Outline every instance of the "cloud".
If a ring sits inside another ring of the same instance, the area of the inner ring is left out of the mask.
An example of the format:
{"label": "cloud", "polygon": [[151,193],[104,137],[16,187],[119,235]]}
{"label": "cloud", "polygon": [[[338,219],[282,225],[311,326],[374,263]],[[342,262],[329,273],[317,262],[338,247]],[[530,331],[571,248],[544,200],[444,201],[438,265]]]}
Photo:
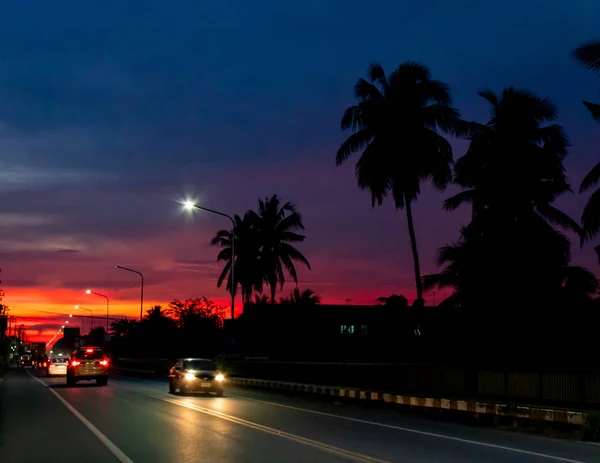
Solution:
{"label": "cloud", "polygon": [[[372,209],[368,192],[358,190],[351,161],[346,167],[335,168],[334,153],[346,134],[338,130],[343,109],[354,102],[353,86],[375,59],[389,72],[408,58],[430,65],[434,76],[451,84],[456,103],[466,118],[484,121],[489,109],[475,92],[486,85],[498,90],[507,85],[529,87],[559,103],[564,123],[574,145],[567,163],[574,186],[596,161],[598,129],[579,101],[596,95],[597,80],[569,58],[570,49],[596,34],[600,3],[584,2],[543,9],[511,0],[499,8],[458,6],[460,14],[447,19],[458,7],[436,0],[435,6],[384,1],[381,8],[365,10],[363,1],[347,0],[342,11],[335,2],[309,0],[298,3],[260,1],[250,5],[182,0],[174,7],[167,2],[149,2],[144,11],[144,21],[135,21],[139,11],[116,0],[108,0],[99,5],[84,1],[60,6],[39,0],[12,4],[0,31],[0,154],[0,259],[7,303],[22,307],[64,312],[78,302],[102,311],[102,303],[83,294],[85,287],[101,288],[111,296],[111,310],[133,316],[138,312],[139,278],[113,269],[115,262],[144,272],[146,305],[202,295],[227,303],[227,293],[215,283],[223,264],[216,262],[217,249],[207,244],[217,229],[230,227],[226,219],[203,213],[192,218],[180,213],[176,200],[189,193],[216,210],[239,215],[273,193],[296,204],[306,224],[306,241],[298,246],[311,262],[314,270],[299,269],[301,287],[311,286],[329,302],[371,303],[373,298],[394,292],[414,296],[414,276],[405,215],[388,203]],[[438,246],[457,240],[460,226],[468,221],[468,207],[449,214],[441,210],[441,201],[455,190],[442,194],[427,186],[413,208],[423,274],[435,271]],[[579,217],[586,197],[572,194],[558,204],[574,217]],[[593,252],[573,246],[574,262],[596,268]],[[467,144],[453,141],[458,158]],[[355,35],[357,23],[365,33]],[[486,53],[492,43],[497,53]]]}

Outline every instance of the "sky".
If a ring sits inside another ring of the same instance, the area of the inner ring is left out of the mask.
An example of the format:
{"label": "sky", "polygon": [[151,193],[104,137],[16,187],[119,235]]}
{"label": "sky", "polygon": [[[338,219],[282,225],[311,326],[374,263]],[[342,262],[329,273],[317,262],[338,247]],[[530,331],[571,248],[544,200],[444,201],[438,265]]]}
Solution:
{"label": "sky", "polygon": [[[451,85],[455,105],[466,119],[485,121],[489,110],[476,92],[487,87],[499,92],[505,87],[527,88],[556,102],[572,145],[566,165],[575,192],[585,173],[599,160],[600,127],[593,122],[580,100],[599,100],[600,80],[569,57],[570,51],[587,40],[599,38],[600,1],[510,0],[498,3],[476,1],[338,0],[271,1],[195,0],[133,2],[120,0],[51,2],[34,0],[3,5],[0,27],[0,264],[4,299],[18,323],[28,327],[30,340],[48,341],[69,315],[87,314],[72,307],[77,304],[105,316],[105,299],[84,293],[87,287],[109,296],[111,316],[139,317],[140,277],[114,268],[114,263],[142,271],[145,277],[145,309],[175,299],[205,296],[228,306],[228,294],[215,283],[221,268],[209,238],[229,224],[223,218],[205,214],[183,215],[176,201],[192,195],[204,206],[235,215],[257,206],[258,199],[275,194],[295,204],[304,217],[306,240],[299,247],[312,264],[312,271],[299,269],[299,288],[315,290],[328,303],[372,304],[376,297],[398,292],[414,299],[412,260],[405,216],[390,203],[372,209],[369,194],[357,188],[352,164],[335,167],[335,152],[347,135],[339,128],[343,110],[354,103],[353,86],[372,62],[380,62],[388,73],[410,58],[429,66],[434,77]],[[460,226],[467,222],[469,210],[442,212],[440,203],[454,191],[439,192],[425,185],[414,211],[423,274],[435,272],[437,248],[458,239]],[[573,193],[557,204],[578,219],[587,197]],[[574,262],[598,271],[592,248],[573,247]],[[453,141],[456,159],[465,153],[465,142]],[[426,294],[427,303],[439,302],[448,293]],[[286,284],[282,296],[294,288]]]}

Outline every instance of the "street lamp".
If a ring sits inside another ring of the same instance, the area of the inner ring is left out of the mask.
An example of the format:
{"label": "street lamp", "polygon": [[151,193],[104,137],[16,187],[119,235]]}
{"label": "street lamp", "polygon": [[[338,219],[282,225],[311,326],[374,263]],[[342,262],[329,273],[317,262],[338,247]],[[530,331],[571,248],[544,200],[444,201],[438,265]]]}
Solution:
{"label": "street lamp", "polygon": [[92,330],[93,318],[93,313],[91,309],[84,308],[77,305],[75,305],[74,308],[78,310],[86,310],[90,312],[90,331]]}
{"label": "street lamp", "polygon": [[134,273],[138,274],[141,278],[141,286],[140,307],[140,322],[142,322],[143,314],[143,307],[144,285],[144,278],[143,274],[139,271],[121,266],[119,265],[114,265],[115,268]]}
{"label": "street lamp", "polygon": [[232,229],[231,248],[232,252],[230,273],[231,271],[231,318],[234,319],[235,290],[236,286],[234,270],[235,266],[235,221],[230,215],[211,209],[199,206],[193,201],[188,199],[182,202],[183,208],[191,213],[196,209],[201,210],[227,218],[232,222]]}
{"label": "street lamp", "polygon": [[102,297],[106,299],[107,310],[106,315],[106,333],[108,333],[109,323],[109,299],[106,295],[92,291],[91,289],[87,289],[86,292],[88,295],[90,294]]}

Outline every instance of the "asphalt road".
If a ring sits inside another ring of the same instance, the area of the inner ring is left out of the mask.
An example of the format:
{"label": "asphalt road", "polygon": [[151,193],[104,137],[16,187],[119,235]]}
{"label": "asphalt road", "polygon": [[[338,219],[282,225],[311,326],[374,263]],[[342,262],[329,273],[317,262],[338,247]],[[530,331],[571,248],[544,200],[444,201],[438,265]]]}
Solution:
{"label": "asphalt road", "polygon": [[236,462],[365,462],[453,462],[513,463],[530,462],[600,462],[600,447],[589,444],[475,428],[401,416],[392,410],[369,408],[352,405],[231,388],[226,388],[225,397],[205,396],[181,396],[168,393],[166,382],[112,376],[107,387],[81,384],[68,389],[63,378],[39,378],[30,370],[11,372],[0,394],[0,459],[2,463],[139,462]]}

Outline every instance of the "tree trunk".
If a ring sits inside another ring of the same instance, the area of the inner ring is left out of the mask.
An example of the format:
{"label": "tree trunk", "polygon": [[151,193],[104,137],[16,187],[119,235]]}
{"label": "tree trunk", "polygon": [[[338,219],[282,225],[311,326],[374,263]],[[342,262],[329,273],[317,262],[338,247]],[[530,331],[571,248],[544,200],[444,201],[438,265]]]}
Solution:
{"label": "tree trunk", "polygon": [[413,265],[414,269],[415,279],[417,294],[417,300],[423,302],[422,283],[421,279],[419,258],[414,227],[411,204],[411,201],[405,198],[406,212],[407,219],[412,252],[413,256]]}

